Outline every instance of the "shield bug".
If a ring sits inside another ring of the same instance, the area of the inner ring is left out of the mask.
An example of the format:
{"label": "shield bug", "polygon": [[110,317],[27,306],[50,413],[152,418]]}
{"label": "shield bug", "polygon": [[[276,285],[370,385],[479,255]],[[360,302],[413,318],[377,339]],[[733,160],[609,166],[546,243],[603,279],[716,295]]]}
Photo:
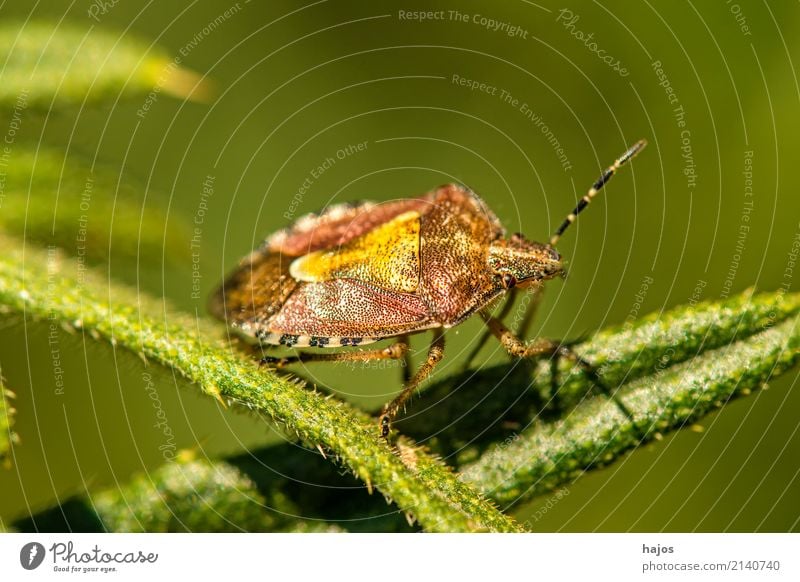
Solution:
{"label": "shield bug", "polygon": [[[379,420],[381,435],[388,436],[391,422],[415,389],[429,376],[444,354],[444,331],[478,313],[490,331],[513,357],[528,358],[566,356],[578,363],[596,384],[600,383],[592,367],[560,342],[541,338],[524,342],[488,311],[503,296],[529,285],[538,291],[545,281],[564,274],[562,259],[555,247],[562,234],[620,167],[631,159],[647,144],[644,140],[637,142],[604,171],[547,243],[532,242],[519,233],[507,236],[498,218],[476,194],[460,185],[448,184],[420,197],[383,203],[367,202],[335,205],[320,213],[305,216],[267,238],[262,246],[246,257],[211,298],[211,313],[228,323],[239,335],[261,345],[280,345],[292,348],[349,348],[335,352],[302,351],[287,358],[266,357],[262,362],[280,367],[291,363],[319,361],[359,361],[408,358],[408,336],[429,329],[433,336],[425,361],[412,377],[406,365],[402,392],[385,406]],[[359,346],[391,338],[397,340],[386,348],[363,350]]]}

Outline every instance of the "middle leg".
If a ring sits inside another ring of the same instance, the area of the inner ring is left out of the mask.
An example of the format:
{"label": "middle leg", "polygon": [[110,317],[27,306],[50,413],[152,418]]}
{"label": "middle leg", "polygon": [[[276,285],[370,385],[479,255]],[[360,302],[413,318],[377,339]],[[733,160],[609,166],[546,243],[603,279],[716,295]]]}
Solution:
{"label": "middle leg", "polygon": [[444,331],[440,328],[433,328],[433,339],[428,351],[427,359],[421,366],[417,372],[410,381],[405,384],[401,393],[392,401],[385,406],[383,412],[379,418],[379,422],[381,434],[384,438],[388,437],[391,427],[391,422],[397,414],[402,406],[425,379],[431,374],[433,370],[443,357],[444,349]]}

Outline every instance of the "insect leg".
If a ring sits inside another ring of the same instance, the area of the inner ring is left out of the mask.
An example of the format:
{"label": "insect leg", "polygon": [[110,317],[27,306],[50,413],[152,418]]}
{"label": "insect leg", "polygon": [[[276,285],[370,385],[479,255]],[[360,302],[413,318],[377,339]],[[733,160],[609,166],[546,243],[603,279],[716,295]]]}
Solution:
{"label": "insect leg", "polygon": [[525,337],[531,324],[535,318],[537,311],[542,299],[544,286],[539,284],[526,289],[526,296],[530,298],[527,305],[525,307],[525,311],[516,329],[516,335],[519,337]]}
{"label": "insect leg", "polygon": [[428,351],[427,359],[421,366],[414,376],[404,387],[401,393],[392,401],[385,406],[383,412],[379,418],[379,423],[381,434],[384,438],[388,437],[391,427],[391,421],[397,414],[400,409],[421,383],[429,376],[435,367],[442,359],[444,352],[444,331],[440,328],[433,328],[433,339]]}
{"label": "insect leg", "polygon": [[[483,333],[473,348],[469,353],[463,363],[462,371],[468,369],[472,362],[491,336],[491,332],[487,329]],[[519,291],[516,287],[511,291],[498,316],[498,319],[503,320],[511,311]]]}
{"label": "insect leg", "polygon": [[570,347],[559,342],[544,338],[537,339],[527,343],[519,338],[498,320],[485,313],[480,313],[490,331],[501,343],[512,356],[522,358],[534,358],[549,357],[554,359],[565,357],[581,368],[595,388],[611,399],[624,415],[633,423],[634,418],[630,410],[617,396],[614,390],[604,383],[597,372],[596,368],[592,364],[581,357]]}
{"label": "insect leg", "polygon": [[542,338],[528,342],[520,339],[498,319],[484,312],[479,312],[488,328],[490,333],[497,338],[510,355],[521,358],[535,358],[545,356],[551,356],[558,351],[560,344],[551,340]]}
{"label": "insect leg", "polygon": [[412,363],[410,350],[409,347],[409,336],[401,336],[400,342],[405,344],[406,348],[403,355],[402,380],[403,385],[408,384],[411,379],[411,367]]}
{"label": "insect leg", "polygon": [[264,357],[260,360],[260,364],[279,368],[295,363],[326,362],[336,361],[340,362],[353,361],[366,361],[405,358],[409,348],[406,337],[385,348],[363,351],[346,351],[330,353],[300,352],[296,356],[278,357]]}

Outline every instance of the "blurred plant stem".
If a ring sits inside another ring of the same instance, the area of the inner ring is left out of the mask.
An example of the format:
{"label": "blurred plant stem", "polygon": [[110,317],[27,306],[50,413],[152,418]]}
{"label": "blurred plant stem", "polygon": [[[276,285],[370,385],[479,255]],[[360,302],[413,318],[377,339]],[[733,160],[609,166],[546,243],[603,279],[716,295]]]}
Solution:
{"label": "blurred plant stem", "polygon": [[121,96],[145,95],[152,91],[169,93],[177,97],[206,102],[210,96],[209,83],[195,73],[177,65],[176,61],[170,60],[164,50],[145,42],[94,27],[89,30],[67,23],[6,21],[0,24],[0,58],[3,62],[3,82],[0,86],[0,106],[12,107],[18,110],[32,107],[46,110],[55,106],[72,105],[103,100],[110,102]]}
{"label": "blurred plant stem", "polygon": [[14,397],[13,393],[5,387],[2,372],[2,367],[0,367],[0,469],[7,468],[10,464],[10,459],[8,454],[12,445],[16,443],[18,439],[17,435],[13,430],[13,425],[15,410],[11,404],[10,400]]}
{"label": "blurred plant stem", "polygon": [[75,156],[66,156],[51,150],[16,147],[9,154],[9,165],[3,174],[2,207],[0,214],[0,227],[5,231],[43,245],[53,244],[76,256],[86,259],[89,264],[105,261],[110,257],[158,264],[163,260],[174,265],[190,259],[189,244],[192,229],[180,217],[170,216],[163,210],[161,197],[150,192],[150,200],[141,199],[142,186],[123,181],[114,169],[89,163]]}

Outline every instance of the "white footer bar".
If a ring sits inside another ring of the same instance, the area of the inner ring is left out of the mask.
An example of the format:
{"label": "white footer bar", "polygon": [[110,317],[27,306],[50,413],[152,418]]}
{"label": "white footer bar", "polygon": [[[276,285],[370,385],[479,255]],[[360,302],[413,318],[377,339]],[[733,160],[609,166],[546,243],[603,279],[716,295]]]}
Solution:
{"label": "white footer bar", "polygon": [[641,580],[800,580],[800,534],[529,534],[507,535],[473,534],[134,534],[14,534],[0,534],[0,580],[181,580],[177,576],[202,574],[204,580],[239,581],[255,574],[259,580],[319,580],[325,582],[373,582],[455,580],[461,581],[538,580]]}

